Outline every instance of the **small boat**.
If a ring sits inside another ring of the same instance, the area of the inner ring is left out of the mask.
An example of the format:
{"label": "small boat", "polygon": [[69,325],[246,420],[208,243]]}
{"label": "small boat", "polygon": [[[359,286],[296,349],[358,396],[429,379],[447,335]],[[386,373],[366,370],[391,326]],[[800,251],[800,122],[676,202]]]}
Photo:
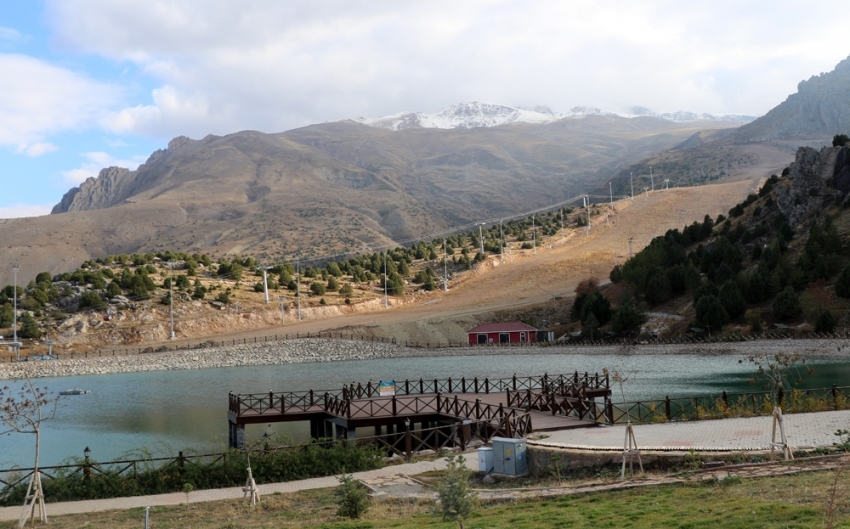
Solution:
{"label": "small boat", "polygon": [[91,392],[90,390],[84,389],[78,389],[74,389],[64,390],[59,392],[59,395],[78,395],[87,394]]}

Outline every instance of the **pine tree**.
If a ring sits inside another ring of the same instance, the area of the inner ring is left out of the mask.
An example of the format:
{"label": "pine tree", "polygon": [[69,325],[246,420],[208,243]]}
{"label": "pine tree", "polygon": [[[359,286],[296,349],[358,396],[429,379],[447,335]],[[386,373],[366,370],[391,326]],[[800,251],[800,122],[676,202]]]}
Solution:
{"label": "pine tree", "polygon": [[20,337],[30,339],[37,339],[41,338],[42,333],[36,321],[29,312],[24,312],[22,319],[22,323],[21,328],[18,334]]}

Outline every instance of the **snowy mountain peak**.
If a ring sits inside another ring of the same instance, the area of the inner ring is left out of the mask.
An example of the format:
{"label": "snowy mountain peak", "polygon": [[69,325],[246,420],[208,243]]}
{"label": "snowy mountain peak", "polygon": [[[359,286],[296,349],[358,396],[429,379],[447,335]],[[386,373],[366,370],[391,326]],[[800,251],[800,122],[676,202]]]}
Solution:
{"label": "snowy mountain peak", "polygon": [[446,108],[437,113],[405,112],[380,118],[360,118],[355,121],[371,126],[393,130],[400,130],[412,128],[436,128],[443,129],[493,127],[513,123],[546,123],[559,118],[547,107],[538,106],[533,110],[523,109],[501,105],[473,101],[460,103]]}
{"label": "snowy mountain peak", "polygon": [[658,114],[645,107],[631,107],[628,116],[587,106],[578,106],[563,114],[555,113],[547,106],[537,106],[532,110],[509,106],[471,101],[450,106],[437,113],[404,112],[380,118],[359,118],[355,120],[365,125],[392,130],[402,130],[414,128],[432,128],[443,129],[493,127],[515,123],[543,124],[565,118],[583,118],[589,116],[613,116],[628,117],[649,116],[677,122],[703,120],[716,120],[746,123],[754,120],[755,116],[698,114],[686,111]]}

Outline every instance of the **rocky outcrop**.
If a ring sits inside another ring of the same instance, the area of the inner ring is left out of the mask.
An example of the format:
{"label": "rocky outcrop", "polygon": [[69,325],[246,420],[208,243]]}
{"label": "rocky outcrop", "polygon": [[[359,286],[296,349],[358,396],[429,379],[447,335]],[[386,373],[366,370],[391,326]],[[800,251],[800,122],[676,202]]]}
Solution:
{"label": "rocky outcrop", "polygon": [[790,95],[785,101],[762,117],[749,124],[742,126],[734,135],[736,141],[741,142],[767,140],[777,138],[830,138],[836,134],[850,132],[850,56],[839,63],[833,71],[816,76],[799,83],[797,93]]}
{"label": "rocky outcrop", "polygon": [[101,170],[96,178],[90,177],[77,188],[72,189],[64,195],[60,203],[53,208],[52,214],[74,211],[82,211],[106,208],[122,202],[126,199],[124,190],[128,187],[128,181],[132,179],[133,173],[129,169],[113,166]]}
{"label": "rocky outcrop", "polygon": [[825,147],[820,150],[802,146],[797,152],[795,160],[789,167],[789,175],[790,185],[777,187],[776,192],[777,204],[792,228],[797,227],[811,217],[817,215],[829,204],[845,198],[850,187],[850,169],[848,151],[847,147]]}
{"label": "rocky outcrop", "polygon": [[138,167],[135,171],[115,166],[102,169],[96,178],[90,177],[78,187],[73,188],[67,192],[50,213],[54,214],[75,211],[84,211],[107,208],[123,203],[140,190],[140,183],[146,179],[145,170],[150,168],[158,161],[167,155],[193,145],[200,142],[184,136],[178,136],[170,141],[166,150],[159,149],[151,154],[146,162]]}

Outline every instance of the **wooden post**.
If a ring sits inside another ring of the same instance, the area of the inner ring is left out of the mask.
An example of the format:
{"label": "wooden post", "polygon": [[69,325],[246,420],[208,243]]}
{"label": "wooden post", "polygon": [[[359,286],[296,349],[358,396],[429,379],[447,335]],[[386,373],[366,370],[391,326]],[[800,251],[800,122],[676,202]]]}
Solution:
{"label": "wooden post", "polygon": [[489,378],[487,377],[485,377],[485,382],[484,380],[485,388],[485,394],[489,394]]}
{"label": "wooden post", "polygon": [[668,421],[672,421],[671,404],[669,396],[665,396],[665,414]]}

